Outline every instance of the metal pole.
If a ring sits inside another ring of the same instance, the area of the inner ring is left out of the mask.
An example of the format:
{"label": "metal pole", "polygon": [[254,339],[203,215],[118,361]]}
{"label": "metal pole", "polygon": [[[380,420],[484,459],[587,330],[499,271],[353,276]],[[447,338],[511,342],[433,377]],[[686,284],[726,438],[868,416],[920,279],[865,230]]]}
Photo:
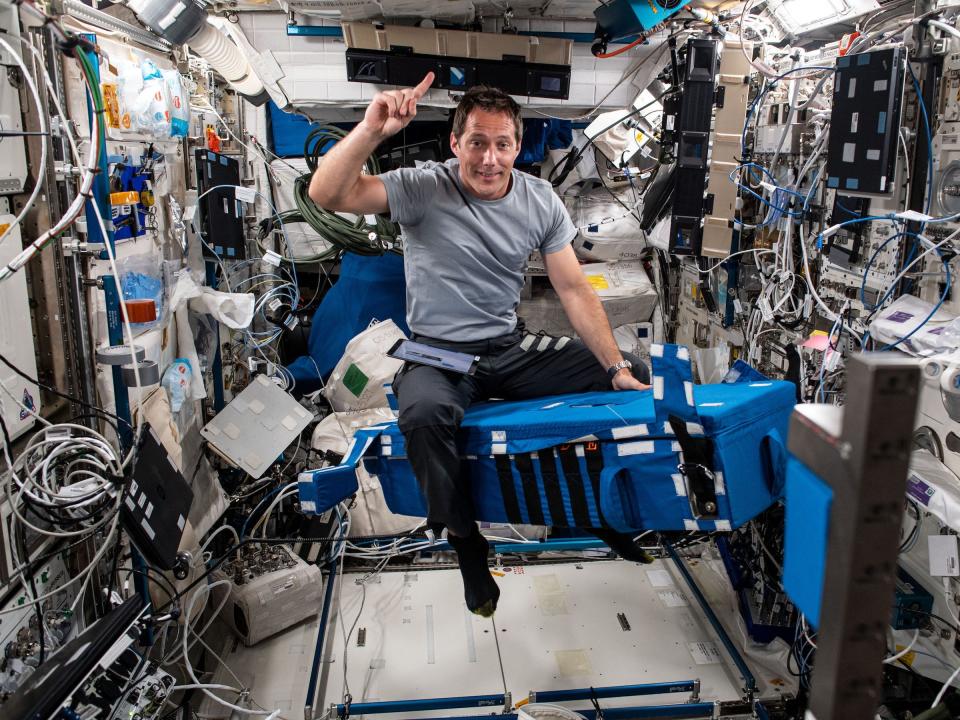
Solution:
{"label": "metal pole", "polygon": [[304,710],[304,720],[313,720],[313,711],[319,677],[319,672],[323,651],[332,598],[332,591],[337,578],[337,563],[335,558],[329,564],[329,572],[326,585],[312,664]]}
{"label": "metal pole", "polygon": [[530,703],[540,703],[568,702],[574,700],[628,697],[678,693],[694,693],[699,691],[699,681],[693,680],[684,680],[675,682],[639,684],[617,686],[540,691],[530,692]]}
{"label": "metal pole", "polygon": [[753,675],[742,658],[714,612],[682,559],[671,545],[665,543],[665,546],[695,597],[697,601],[737,668],[745,682],[745,689],[752,694],[756,689],[756,683]]}

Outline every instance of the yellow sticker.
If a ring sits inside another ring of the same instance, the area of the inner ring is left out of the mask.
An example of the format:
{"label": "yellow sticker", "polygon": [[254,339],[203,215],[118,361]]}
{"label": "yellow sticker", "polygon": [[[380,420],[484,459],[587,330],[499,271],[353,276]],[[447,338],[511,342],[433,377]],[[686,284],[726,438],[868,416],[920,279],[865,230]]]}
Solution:
{"label": "yellow sticker", "polygon": [[588,275],[586,276],[589,283],[594,290],[599,290],[608,289],[609,287],[608,281],[604,275],[600,274],[601,275]]}
{"label": "yellow sticker", "polygon": [[116,206],[121,205],[138,204],[141,195],[136,191],[124,191],[120,192],[111,193],[110,198],[110,204]]}
{"label": "yellow sticker", "polygon": [[0,235],[6,233],[10,226],[9,222],[6,224],[0,224]]}
{"label": "yellow sticker", "polygon": [[[912,666],[916,658],[916,653],[912,651],[898,659],[908,666]],[[896,645],[896,654],[906,648],[906,646],[902,645]]]}

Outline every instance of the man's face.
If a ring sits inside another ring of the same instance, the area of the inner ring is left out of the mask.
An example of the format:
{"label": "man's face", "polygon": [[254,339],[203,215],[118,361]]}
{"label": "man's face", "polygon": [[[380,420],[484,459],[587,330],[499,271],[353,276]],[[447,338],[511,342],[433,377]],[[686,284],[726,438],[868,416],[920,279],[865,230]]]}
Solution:
{"label": "man's face", "polygon": [[509,189],[512,169],[520,150],[512,117],[508,114],[474,109],[468,116],[460,139],[451,134],[451,148],[460,161],[460,178],[470,193],[482,200],[495,200],[504,196]]}

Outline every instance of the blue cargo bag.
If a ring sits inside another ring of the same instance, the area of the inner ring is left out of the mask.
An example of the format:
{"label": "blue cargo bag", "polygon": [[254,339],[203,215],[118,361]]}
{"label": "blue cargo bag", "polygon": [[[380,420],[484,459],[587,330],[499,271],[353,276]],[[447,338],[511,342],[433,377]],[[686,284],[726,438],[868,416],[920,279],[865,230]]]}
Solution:
{"label": "blue cargo bag", "polygon": [[[652,391],[561,395],[516,402],[488,402],[469,407],[459,433],[460,450],[470,477],[477,520],[580,528],[611,527],[618,530],[732,530],[756,516],[781,496],[783,443],[795,398],[793,383],[767,380],[693,386],[688,349],[674,345],[653,345],[652,349]],[[301,473],[298,483],[303,511],[320,513],[357,491],[355,468],[360,462],[379,479],[390,510],[403,515],[427,516],[426,505],[405,454],[404,439],[395,421],[358,431],[342,465]]]}

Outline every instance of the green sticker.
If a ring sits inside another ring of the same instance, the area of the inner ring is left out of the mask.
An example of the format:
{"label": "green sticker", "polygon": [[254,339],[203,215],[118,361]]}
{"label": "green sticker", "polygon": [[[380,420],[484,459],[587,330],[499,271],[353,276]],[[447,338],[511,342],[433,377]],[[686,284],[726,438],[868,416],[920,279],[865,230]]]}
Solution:
{"label": "green sticker", "polygon": [[349,391],[358,398],[369,382],[369,378],[361,371],[357,365],[351,364],[343,378],[343,384]]}

